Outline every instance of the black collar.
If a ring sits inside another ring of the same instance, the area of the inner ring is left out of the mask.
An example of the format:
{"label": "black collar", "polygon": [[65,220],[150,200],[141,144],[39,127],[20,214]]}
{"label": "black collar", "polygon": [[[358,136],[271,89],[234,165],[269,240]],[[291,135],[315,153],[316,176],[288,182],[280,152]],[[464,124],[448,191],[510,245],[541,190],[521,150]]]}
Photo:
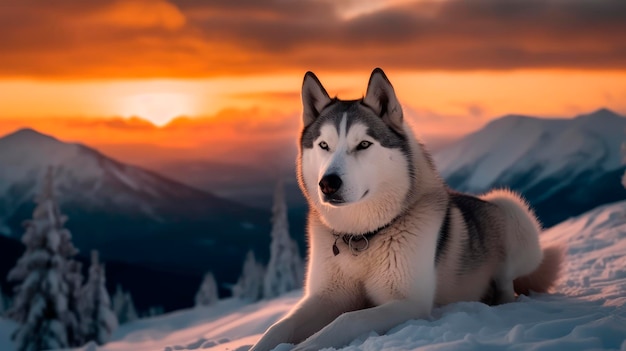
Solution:
{"label": "black collar", "polygon": [[351,249],[352,255],[357,256],[359,252],[366,251],[369,247],[369,241],[375,236],[392,225],[398,217],[396,217],[388,223],[381,227],[369,232],[361,234],[353,234],[339,233],[332,231],[333,236],[335,237],[335,241],[332,247],[333,253],[336,257],[340,253],[339,249],[337,245],[337,241],[341,238],[346,245]]}

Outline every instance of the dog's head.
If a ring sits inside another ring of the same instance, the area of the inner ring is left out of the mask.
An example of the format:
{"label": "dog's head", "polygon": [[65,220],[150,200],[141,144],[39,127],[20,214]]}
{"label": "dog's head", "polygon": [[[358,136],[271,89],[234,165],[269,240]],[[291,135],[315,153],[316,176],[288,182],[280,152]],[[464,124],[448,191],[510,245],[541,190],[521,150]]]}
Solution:
{"label": "dog's head", "polygon": [[310,72],[305,75],[302,89],[303,111],[303,128],[301,137],[298,173],[300,185],[311,206],[320,214],[323,221],[334,230],[347,233],[366,232],[379,228],[395,218],[403,207],[412,182],[411,147],[409,132],[403,121],[403,113],[392,86],[382,70],[377,68],[372,72],[365,97],[361,99],[348,101],[330,97],[316,76]]}

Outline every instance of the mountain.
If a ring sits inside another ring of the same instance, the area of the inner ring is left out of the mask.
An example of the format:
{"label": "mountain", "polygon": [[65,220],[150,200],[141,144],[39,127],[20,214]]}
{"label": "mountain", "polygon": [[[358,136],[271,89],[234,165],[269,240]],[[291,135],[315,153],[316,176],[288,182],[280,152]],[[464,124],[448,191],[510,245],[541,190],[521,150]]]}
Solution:
{"label": "mountain", "polygon": [[602,204],[626,198],[626,191],[619,182],[625,168],[622,164],[621,146],[626,139],[626,118],[606,109],[601,109],[592,113],[578,116],[571,119],[545,119],[526,116],[509,115],[493,121],[480,130],[463,138],[434,154],[435,162],[442,175],[453,189],[474,193],[481,193],[493,188],[508,187],[521,192],[534,207],[539,217],[547,227]]}
{"label": "mountain", "polygon": [[[118,162],[84,145],[63,142],[30,129],[24,129],[0,138],[0,233],[18,239],[23,233],[22,222],[30,218],[34,207],[34,199],[47,168],[53,166],[58,200],[63,213],[69,217],[67,224],[79,249],[86,255],[94,248],[100,250],[103,259],[185,276],[195,279],[207,270],[212,270],[220,282],[235,282],[245,254],[252,247],[262,258],[266,257],[269,244],[269,211],[248,207],[177,182],[143,169]],[[189,292],[189,301],[184,301],[181,307],[192,303],[193,292]],[[138,279],[145,288],[152,283]]]}
{"label": "mountain", "polygon": [[278,178],[282,178],[285,183],[287,205],[292,206],[305,206],[305,201],[297,185],[295,171],[295,154],[288,162],[282,161],[281,166],[265,164],[248,165],[202,160],[186,160],[155,163],[145,166],[169,178],[202,190],[208,191],[221,197],[233,199],[246,198],[246,204],[257,207],[270,208],[272,204],[275,185]]}

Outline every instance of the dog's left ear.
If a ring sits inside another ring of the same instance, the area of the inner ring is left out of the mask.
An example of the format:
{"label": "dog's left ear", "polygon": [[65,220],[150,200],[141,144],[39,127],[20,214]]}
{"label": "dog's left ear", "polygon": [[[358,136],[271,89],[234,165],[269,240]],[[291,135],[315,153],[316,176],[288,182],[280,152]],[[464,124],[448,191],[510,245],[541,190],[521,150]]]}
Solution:
{"label": "dog's left ear", "polygon": [[331,101],[330,97],[314,73],[307,71],[304,77],[302,89],[303,117],[304,128],[305,127],[312,123],[320,114],[322,109],[328,105]]}
{"label": "dog's left ear", "polygon": [[364,98],[363,102],[372,109],[376,114],[382,118],[385,123],[398,133],[402,134],[404,133],[402,125],[403,121],[403,113],[392,86],[382,69],[376,67],[372,73],[368,84],[366,96]]}

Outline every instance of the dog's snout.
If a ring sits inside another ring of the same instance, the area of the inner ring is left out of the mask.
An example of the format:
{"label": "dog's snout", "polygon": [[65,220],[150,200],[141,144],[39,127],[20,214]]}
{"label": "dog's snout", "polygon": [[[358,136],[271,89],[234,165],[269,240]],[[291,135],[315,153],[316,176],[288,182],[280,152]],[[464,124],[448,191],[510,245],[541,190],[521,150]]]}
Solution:
{"label": "dog's snout", "polygon": [[342,184],[341,178],[336,174],[330,174],[324,176],[319,183],[320,188],[322,192],[326,195],[332,195],[338,191]]}

